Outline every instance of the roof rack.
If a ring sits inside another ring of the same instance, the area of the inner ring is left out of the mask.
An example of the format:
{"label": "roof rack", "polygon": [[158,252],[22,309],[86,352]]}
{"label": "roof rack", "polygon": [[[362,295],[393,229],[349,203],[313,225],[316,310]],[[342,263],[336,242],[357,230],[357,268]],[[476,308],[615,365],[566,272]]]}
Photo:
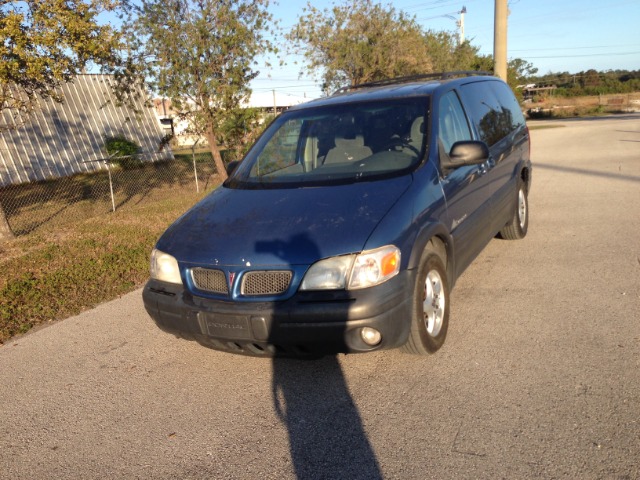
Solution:
{"label": "roof rack", "polygon": [[459,77],[472,76],[492,76],[493,74],[489,72],[469,70],[470,71],[458,71],[434,73],[422,74],[386,79],[338,88],[334,93],[335,94],[342,93],[353,90],[377,86],[383,86],[396,84],[407,83],[419,80],[429,79],[440,80],[446,80]]}

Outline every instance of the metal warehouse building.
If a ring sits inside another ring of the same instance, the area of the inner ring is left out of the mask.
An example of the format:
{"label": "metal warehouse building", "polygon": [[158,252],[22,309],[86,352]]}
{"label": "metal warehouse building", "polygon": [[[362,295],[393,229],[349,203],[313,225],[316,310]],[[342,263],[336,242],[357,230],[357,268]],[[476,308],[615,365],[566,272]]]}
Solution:
{"label": "metal warehouse building", "polygon": [[[152,108],[147,108],[140,102],[137,108],[141,113],[136,114],[123,107],[117,107],[111,88],[114,79],[108,75],[80,75],[71,83],[65,84],[60,88],[65,101],[59,104],[51,100],[41,101],[41,109],[34,113],[26,125],[14,130],[0,131],[0,187],[10,185],[63,177],[105,168],[105,162],[99,161],[107,157],[104,148],[104,137],[122,135],[142,146],[143,160],[152,161],[169,159],[173,157],[170,151],[158,151],[164,134]],[[0,113],[0,123],[11,124],[13,120],[10,112]]]}

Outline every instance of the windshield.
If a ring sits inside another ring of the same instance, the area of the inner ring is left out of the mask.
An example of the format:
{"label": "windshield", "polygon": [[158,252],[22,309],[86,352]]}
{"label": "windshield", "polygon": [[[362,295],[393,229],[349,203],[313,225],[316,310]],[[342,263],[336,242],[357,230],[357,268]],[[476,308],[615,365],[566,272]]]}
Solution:
{"label": "windshield", "polygon": [[315,184],[340,183],[388,176],[394,173],[403,172],[417,164],[422,157],[425,146],[425,128],[428,97],[361,103],[353,103],[304,109],[285,112],[274,121],[250,151],[231,177],[228,186],[238,188],[273,188],[279,186],[288,187]]}

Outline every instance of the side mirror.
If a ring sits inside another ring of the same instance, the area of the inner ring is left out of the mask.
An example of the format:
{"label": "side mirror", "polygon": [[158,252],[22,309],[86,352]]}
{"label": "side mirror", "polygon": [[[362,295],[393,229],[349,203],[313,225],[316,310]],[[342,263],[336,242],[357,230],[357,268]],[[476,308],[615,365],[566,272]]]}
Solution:
{"label": "side mirror", "polygon": [[236,160],[229,162],[226,166],[226,172],[228,176],[230,176],[240,163],[240,161]]}
{"label": "side mirror", "polygon": [[470,165],[475,165],[483,163],[488,160],[490,154],[487,144],[481,141],[461,141],[453,144],[452,148],[448,155],[441,156],[441,166],[446,169],[456,168],[461,166]]}

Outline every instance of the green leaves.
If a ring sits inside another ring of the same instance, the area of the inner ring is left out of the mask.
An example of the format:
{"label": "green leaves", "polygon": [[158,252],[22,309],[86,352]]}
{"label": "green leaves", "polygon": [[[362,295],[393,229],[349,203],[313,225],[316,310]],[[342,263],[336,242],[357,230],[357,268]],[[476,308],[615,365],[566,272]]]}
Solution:
{"label": "green leaves", "polygon": [[142,148],[138,144],[122,135],[118,135],[114,136],[107,136],[104,140],[104,147],[112,162],[124,169],[129,169],[141,167],[142,163],[138,156]]}
{"label": "green leaves", "polygon": [[111,156],[132,156],[138,154],[141,148],[139,145],[122,135],[118,135],[114,136],[109,136],[105,138],[105,151]]}
{"label": "green leaves", "polygon": [[342,86],[362,83],[399,76],[430,72],[432,68],[432,62],[423,35],[422,29],[414,19],[390,6],[383,6],[370,0],[353,4],[336,5],[331,9],[319,10],[309,3],[304,14],[287,38],[296,46],[296,53],[302,54],[306,59],[310,70],[321,73],[326,91],[329,92]]}

